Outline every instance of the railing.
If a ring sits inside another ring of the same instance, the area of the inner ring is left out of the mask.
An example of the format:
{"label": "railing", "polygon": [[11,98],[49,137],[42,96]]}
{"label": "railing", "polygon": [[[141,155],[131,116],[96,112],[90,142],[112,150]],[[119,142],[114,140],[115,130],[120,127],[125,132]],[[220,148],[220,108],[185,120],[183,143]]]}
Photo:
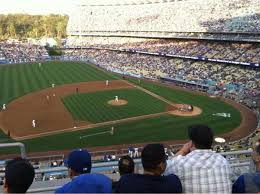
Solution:
{"label": "railing", "polygon": [[0,144],[0,148],[13,147],[19,147],[20,149],[21,158],[26,158],[26,152],[24,144],[22,143],[16,142],[18,143],[4,143]]}

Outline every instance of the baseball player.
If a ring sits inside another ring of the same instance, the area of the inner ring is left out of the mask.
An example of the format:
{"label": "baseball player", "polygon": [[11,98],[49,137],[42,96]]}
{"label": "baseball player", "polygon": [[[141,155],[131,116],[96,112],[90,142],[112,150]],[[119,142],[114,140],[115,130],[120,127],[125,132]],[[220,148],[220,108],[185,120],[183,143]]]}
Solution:
{"label": "baseball player", "polygon": [[32,127],[35,128],[36,126],[36,120],[32,120]]}
{"label": "baseball player", "polygon": [[106,80],[106,86],[110,85],[109,84],[109,80]]}
{"label": "baseball player", "polygon": [[112,125],[110,133],[112,135],[114,135],[114,127]]}
{"label": "baseball player", "polygon": [[133,157],[134,148],[130,146],[128,149],[128,154],[131,156],[129,157]]}
{"label": "baseball player", "polygon": [[138,148],[134,148],[134,158],[139,157]]}
{"label": "baseball player", "polygon": [[46,98],[48,102],[50,98],[48,94],[46,97]]}
{"label": "baseball player", "polygon": [[6,110],[6,104],[3,104],[2,106],[2,110]]}
{"label": "baseball player", "polygon": [[54,82],[52,85],[52,88],[56,87],[55,86]]}
{"label": "baseball player", "polygon": [[118,102],[119,101],[118,96],[115,96],[115,101]]}

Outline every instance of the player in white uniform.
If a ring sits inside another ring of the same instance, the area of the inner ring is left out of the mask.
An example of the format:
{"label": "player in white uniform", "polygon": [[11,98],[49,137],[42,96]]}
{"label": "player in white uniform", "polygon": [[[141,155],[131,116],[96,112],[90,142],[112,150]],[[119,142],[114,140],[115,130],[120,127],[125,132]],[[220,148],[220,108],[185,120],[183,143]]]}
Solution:
{"label": "player in white uniform", "polygon": [[114,135],[114,127],[112,125],[110,133],[112,135]]}
{"label": "player in white uniform", "polygon": [[119,101],[118,96],[115,96],[115,101],[118,102]]}
{"label": "player in white uniform", "polygon": [[54,82],[52,85],[52,88],[56,87],[55,86]]}
{"label": "player in white uniform", "polygon": [[3,104],[2,106],[2,110],[6,110],[6,104]]}
{"label": "player in white uniform", "polygon": [[110,85],[109,84],[109,80],[106,80],[106,86]]}
{"label": "player in white uniform", "polygon": [[32,127],[35,128],[36,126],[36,120],[32,120]]}
{"label": "player in white uniform", "polygon": [[139,157],[138,148],[134,148],[134,157]]}

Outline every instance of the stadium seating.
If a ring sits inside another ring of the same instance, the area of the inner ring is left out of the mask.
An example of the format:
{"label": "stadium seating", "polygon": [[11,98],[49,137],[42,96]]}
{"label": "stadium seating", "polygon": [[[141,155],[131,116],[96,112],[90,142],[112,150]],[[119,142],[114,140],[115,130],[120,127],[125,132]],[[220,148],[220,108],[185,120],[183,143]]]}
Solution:
{"label": "stadium seating", "polygon": [[205,62],[194,61],[182,59],[169,58],[147,55],[134,54],[125,52],[121,52],[105,50],[83,49],[76,50],[72,49],[65,49],[65,56],[70,57],[79,58],[79,56],[85,56],[94,60],[98,64],[109,70],[123,72],[133,75],[142,76],[151,78],[155,79],[159,76],[166,76],[174,78],[178,78],[184,80],[197,82],[203,84],[208,84],[211,80],[214,84],[218,83],[233,84],[238,84],[245,87],[259,89],[260,84],[259,71],[249,68],[244,68],[240,66],[229,65]]}
{"label": "stadium seating", "polygon": [[200,1],[194,0],[176,1],[172,0],[166,1],[156,1],[150,0],[148,1],[135,1],[129,2],[125,1],[101,2],[96,3],[91,1],[76,8],[74,12],[70,16],[67,29],[69,35],[89,34],[92,32],[103,32],[103,34],[110,34],[119,31],[123,32],[128,31],[128,32],[143,31],[147,33],[152,33],[165,31],[170,32],[259,32],[259,21],[260,13],[258,0],[239,1],[235,0],[216,0]]}
{"label": "stadium seating", "polygon": [[77,46],[96,47],[100,48],[123,49],[133,49],[139,51],[149,52],[153,52],[185,56],[202,57],[216,59],[220,59],[232,61],[257,63],[260,61],[260,57],[258,54],[260,49],[257,43],[237,43],[225,42],[207,41],[183,40],[161,39],[130,38],[110,37],[90,37],[86,36],[81,38],[71,37],[68,39],[67,44],[68,47]]}
{"label": "stadium seating", "polygon": [[17,41],[15,42],[10,42],[6,41],[4,42],[0,42],[0,62],[2,58],[3,60],[4,58],[5,63],[15,63],[30,62],[34,62],[48,59],[50,57],[49,56],[45,48],[41,46],[37,45],[33,45]]}

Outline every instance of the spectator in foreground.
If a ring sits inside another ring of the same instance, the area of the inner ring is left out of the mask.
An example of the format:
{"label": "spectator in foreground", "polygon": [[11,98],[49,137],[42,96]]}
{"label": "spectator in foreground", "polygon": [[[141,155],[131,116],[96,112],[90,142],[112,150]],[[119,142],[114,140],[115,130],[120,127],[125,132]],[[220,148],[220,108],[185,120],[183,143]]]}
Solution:
{"label": "spectator in foreground", "polygon": [[164,171],[166,167],[166,157],[163,145],[159,144],[149,144],[145,146],[141,154],[142,163],[144,170],[144,174],[127,174],[121,177],[114,192],[121,193],[178,193],[182,192],[182,188],[181,183],[178,177],[174,175],[165,176],[161,176]]}
{"label": "spectator in foreground", "polygon": [[70,177],[72,180],[71,181],[55,191],[55,193],[111,193],[112,191],[112,182],[109,178],[104,175],[100,174],[90,174],[92,165],[91,158],[90,154],[86,151],[80,149],[72,151],[69,155],[68,158],[65,162],[65,164],[68,168],[68,173]]}
{"label": "spectator in foreground", "polygon": [[252,155],[252,158],[255,164],[256,168],[256,172],[254,173],[246,173],[238,177],[238,178],[233,185],[232,192],[235,193],[260,193],[260,145],[258,141],[257,144]]}
{"label": "spectator in foreground", "polygon": [[172,159],[168,161],[167,168],[164,175],[175,173],[180,179],[182,183],[184,192],[187,193],[231,193],[231,182],[230,177],[231,173],[229,164],[227,160],[219,154],[212,151],[211,148],[213,141],[213,132],[208,126],[204,125],[194,125],[188,128],[188,135],[191,141],[184,145],[178,153]]}
{"label": "spectator in foreground", "polygon": [[121,158],[118,163],[118,165],[120,176],[122,176],[126,174],[130,174],[134,173],[134,172],[135,165],[133,159],[128,155],[122,157]]}
{"label": "spectator in foreground", "polygon": [[3,190],[4,193],[25,193],[31,185],[34,179],[35,173],[33,166],[26,160],[24,159],[18,158],[7,162],[5,169],[5,176]]}
{"label": "spectator in foreground", "polygon": [[[126,155],[121,157],[118,163],[118,167],[120,176],[122,176],[126,174],[133,174],[135,169],[135,167],[134,160],[128,155]],[[115,189],[117,184],[118,184],[118,181],[114,181],[116,182],[113,182],[113,190]]]}

